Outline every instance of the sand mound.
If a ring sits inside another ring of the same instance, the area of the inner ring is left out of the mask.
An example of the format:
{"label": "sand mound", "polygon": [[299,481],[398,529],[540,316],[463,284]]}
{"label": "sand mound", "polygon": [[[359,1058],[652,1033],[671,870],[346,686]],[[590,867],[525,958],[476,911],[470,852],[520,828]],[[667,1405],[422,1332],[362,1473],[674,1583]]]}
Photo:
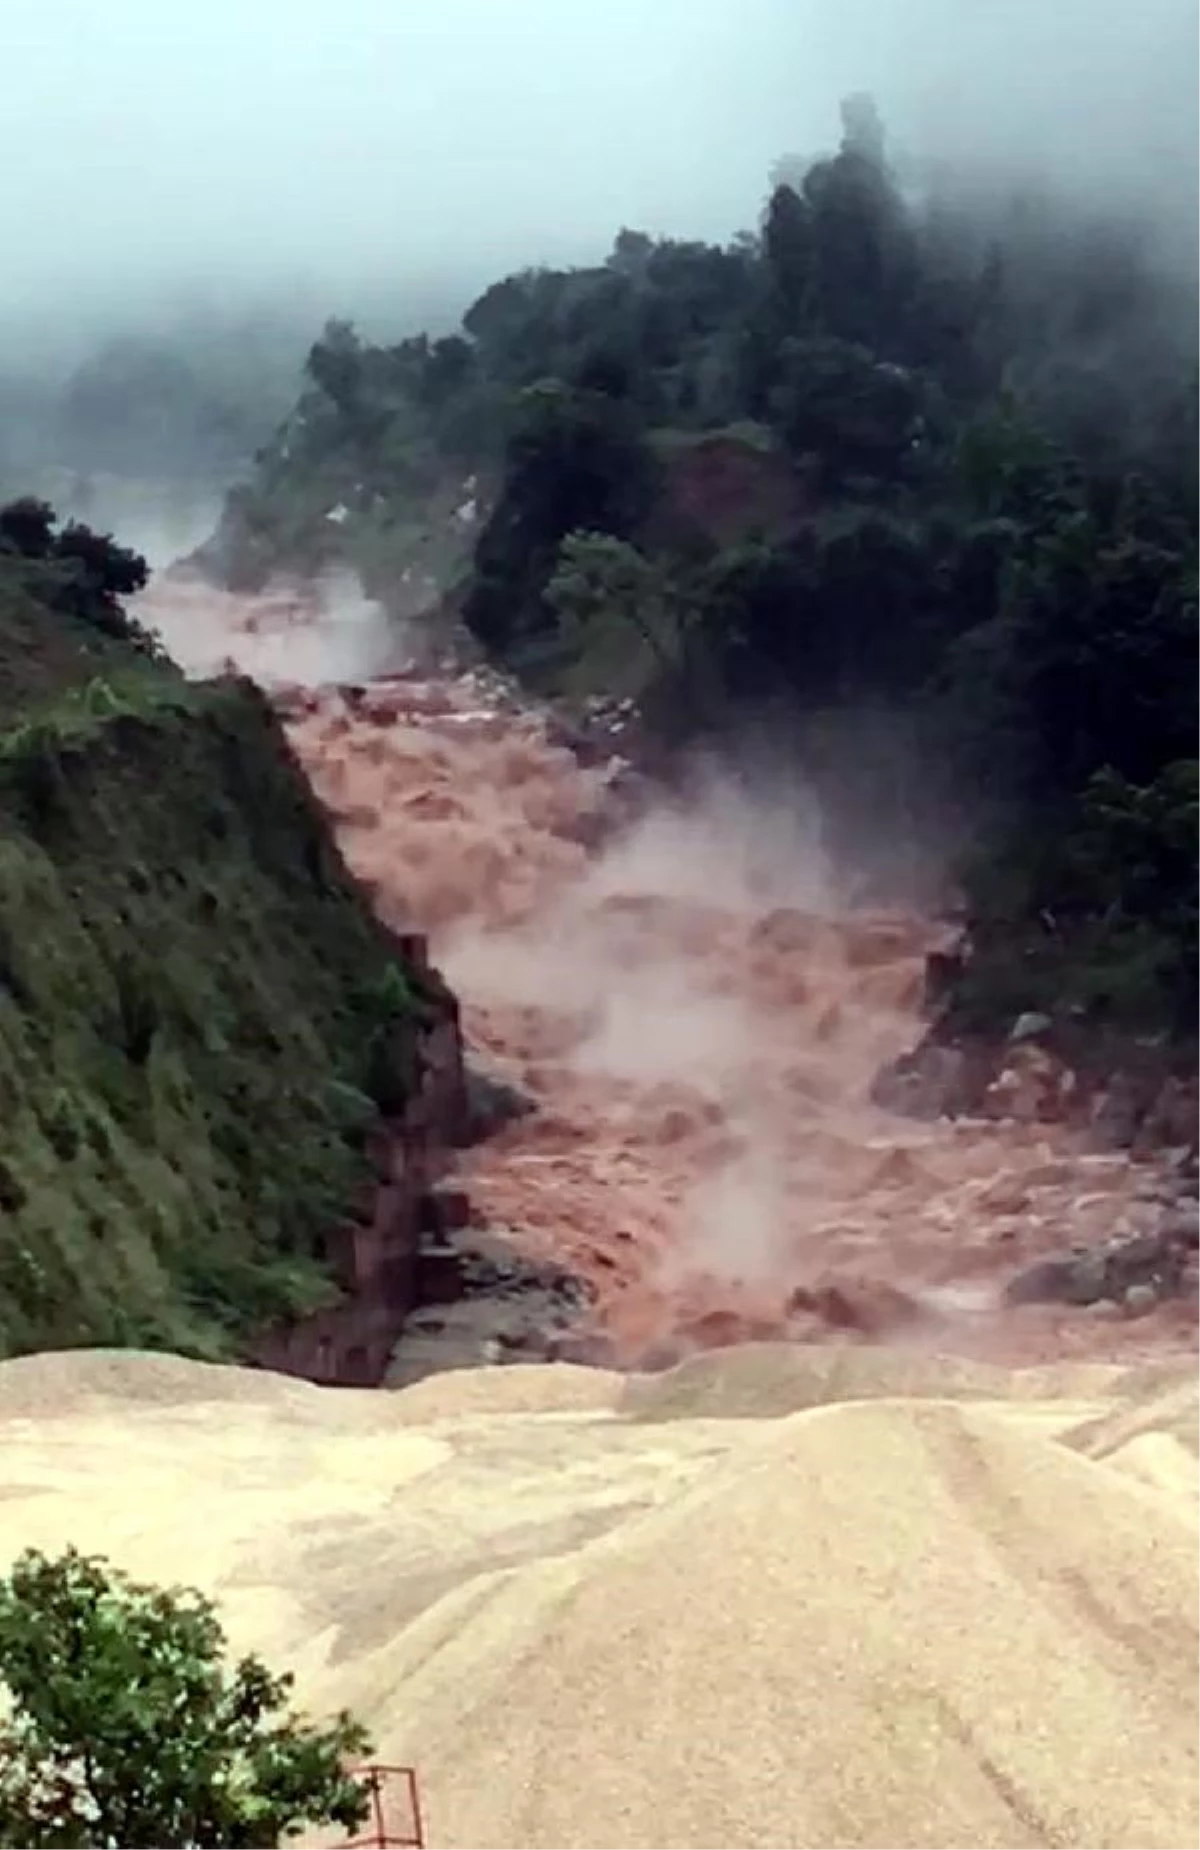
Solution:
{"label": "sand mound", "polygon": [[[1146,1549],[1147,1505],[1127,1487],[1117,1496],[1077,1459],[1035,1446],[962,1409],[885,1404],[803,1414],[673,1507],[587,1549],[574,1562],[536,1569],[493,1589],[476,1640],[466,1631],[444,1646],[423,1682],[422,1717],[405,1731],[415,1752],[458,1787],[455,1826],[460,1842],[669,1843],[1109,1843],[1122,1816],[1131,1843],[1170,1842],[1181,1821],[1162,1806],[1165,1790],[1182,1794],[1194,1776],[1192,1746],[1178,1728],[1194,1697],[1194,1550],[1186,1531],[1165,1525]],[[581,1754],[594,1825],[581,1819],[563,1715]],[[884,1480],[864,1484],[866,1464]]]}
{"label": "sand mound", "polygon": [[1182,1846],[1197,1841],[1197,1524],[1189,1443],[1196,1389],[1185,1370],[1078,1369],[1014,1376],[907,1355],[785,1352],[768,1347],[705,1358],[660,1377],[630,1381],[568,1368],[459,1373],[394,1395],[343,1393],[156,1357],[67,1355],[0,1365],[0,1440],[8,1467],[0,1536],[5,1559],[26,1543],[100,1548],[139,1574],[201,1583],[220,1597],[234,1641],[296,1667],[306,1701],[356,1706],[373,1727],[382,1759],[417,1763],[431,1845]]}
{"label": "sand mound", "polygon": [[[770,1418],[831,1402],[887,1397],[1042,1400],[1109,1395],[1126,1372],[1104,1363],[1009,1370],[962,1358],[877,1347],[822,1347],[765,1342],[699,1355],[661,1374],[623,1376],[618,1410],[628,1418],[662,1421],[693,1418]],[[1179,1380],[1179,1366],[1164,1365],[1168,1383]]]}
{"label": "sand mound", "polygon": [[606,1371],[562,1363],[548,1366],[511,1364],[499,1370],[460,1370],[429,1376],[390,1397],[396,1415],[406,1423],[457,1419],[474,1415],[499,1416],[525,1413],[562,1414],[610,1411],[618,1404],[626,1377]]}
{"label": "sand mound", "polygon": [[177,1356],[116,1349],[97,1349],[37,1354],[4,1361],[0,1366],[0,1418],[9,1419],[74,1413],[93,1401],[133,1402],[154,1406],[233,1400],[243,1404],[285,1405],[311,1398],[316,1391],[311,1385],[285,1376],[186,1360]]}

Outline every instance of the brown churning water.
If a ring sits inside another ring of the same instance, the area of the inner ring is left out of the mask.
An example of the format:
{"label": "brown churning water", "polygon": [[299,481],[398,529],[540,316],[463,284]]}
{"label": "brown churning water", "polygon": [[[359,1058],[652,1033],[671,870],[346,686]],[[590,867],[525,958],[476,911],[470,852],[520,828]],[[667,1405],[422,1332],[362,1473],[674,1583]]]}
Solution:
{"label": "brown churning water", "polygon": [[235,598],[179,571],[159,578],[138,606],[189,672],[214,672],[227,658],[278,693],[292,744],[333,819],[343,851],[388,923],[430,932],[434,955],[460,997],[469,1043],[538,1099],[540,1109],[464,1159],[475,1204],[528,1254],[573,1267],[595,1286],[597,1327],[614,1361],[632,1366],[755,1337],[902,1342],[1007,1361],[1179,1353],[1194,1344],[1194,1305],[1167,1305],[1136,1321],[1000,1306],[1003,1281],[1041,1254],[1139,1225],[1150,1211],[1147,1165],[1085,1152],[1065,1126],[1016,1119],[912,1122],[873,1105],[869,1088],[881,1064],[916,1041],[923,960],[940,927],[916,912],[865,910],[846,903],[843,874],[825,861],[812,811],[793,791],[755,796],[713,774],[613,838],[596,829],[620,762],[583,766],[539,713],[488,672],[406,671],[380,614],[347,583]]}

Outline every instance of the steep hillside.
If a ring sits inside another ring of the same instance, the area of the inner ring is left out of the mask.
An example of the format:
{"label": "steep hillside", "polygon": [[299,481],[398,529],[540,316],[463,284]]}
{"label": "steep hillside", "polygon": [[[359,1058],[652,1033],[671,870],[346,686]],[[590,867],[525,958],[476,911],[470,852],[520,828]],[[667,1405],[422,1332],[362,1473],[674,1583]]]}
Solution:
{"label": "steep hillside", "polygon": [[[52,585],[47,570],[0,550],[0,725],[12,727],[33,704],[52,702],[62,690],[80,686],[93,677],[131,668],[138,660],[118,639],[69,612],[51,606]],[[162,672],[164,680],[170,671],[164,666]]]}
{"label": "steep hillside", "polygon": [[262,1325],[337,1297],[324,1256],[329,1233],[362,1214],[373,1192],[372,1138],[413,1096],[420,1034],[444,1005],[433,981],[408,966],[398,942],[374,922],[262,696],[240,679],[190,686],[171,665],[94,618],[50,603],[54,568],[10,555],[0,560],[0,1313],[0,1353],[91,1343],[168,1347],[200,1355],[236,1354]]}

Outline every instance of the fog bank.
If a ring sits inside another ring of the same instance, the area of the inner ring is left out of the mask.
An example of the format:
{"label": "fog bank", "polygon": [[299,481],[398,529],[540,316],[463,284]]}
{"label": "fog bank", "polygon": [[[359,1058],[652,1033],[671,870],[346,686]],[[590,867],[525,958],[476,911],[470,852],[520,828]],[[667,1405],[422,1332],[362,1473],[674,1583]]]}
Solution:
{"label": "fog bank", "polygon": [[989,0],[655,0],[612,0],[604,7],[563,6],[559,0],[445,0],[433,9],[387,0],[215,0],[185,11],[142,0],[64,0],[46,14],[25,8],[6,22],[7,92],[0,141],[0,233],[5,253],[4,320],[27,345],[197,298],[219,306],[266,292],[319,319],[331,311],[415,324],[514,265],[595,257],[620,225],[719,239],[752,220],[771,164],[783,151],[814,152],[835,141],[837,98],[850,89],[874,90],[897,147],[920,161],[937,155],[957,167],[1054,172],[1100,197],[1134,195],[1186,214],[1195,191],[1197,12],[1190,0],[1145,0],[1137,9],[1106,0]]}

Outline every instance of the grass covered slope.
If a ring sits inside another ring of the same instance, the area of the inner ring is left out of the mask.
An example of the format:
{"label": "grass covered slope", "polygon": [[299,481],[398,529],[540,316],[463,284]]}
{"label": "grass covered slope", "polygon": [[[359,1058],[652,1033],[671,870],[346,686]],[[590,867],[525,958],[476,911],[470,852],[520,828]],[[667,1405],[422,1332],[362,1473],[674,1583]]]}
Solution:
{"label": "grass covered slope", "polygon": [[63,690],[81,686],[93,677],[131,669],[140,659],[125,643],[70,614],[48,608],[55,589],[54,576],[49,568],[4,554],[0,546],[0,726],[7,728],[17,724],[32,708],[55,699]]}
{"label": "grass covered slope", "polygon": [[42,601],[23,561],[0,561],[0,993],[0,1354],[87,1343],[167,1347],[209,1357],[237,1353],[241,1337],[274,1317],[310,1307],[334,1295],[321,1259],[322,1237],[352,1209],[371,1173],[364,1144],[380,1113],[402,1106],[415,1076],[417,1024],[430,1007],[351,880],[270,709],[250,683],[234,680],[190,687],[175,670]]}

